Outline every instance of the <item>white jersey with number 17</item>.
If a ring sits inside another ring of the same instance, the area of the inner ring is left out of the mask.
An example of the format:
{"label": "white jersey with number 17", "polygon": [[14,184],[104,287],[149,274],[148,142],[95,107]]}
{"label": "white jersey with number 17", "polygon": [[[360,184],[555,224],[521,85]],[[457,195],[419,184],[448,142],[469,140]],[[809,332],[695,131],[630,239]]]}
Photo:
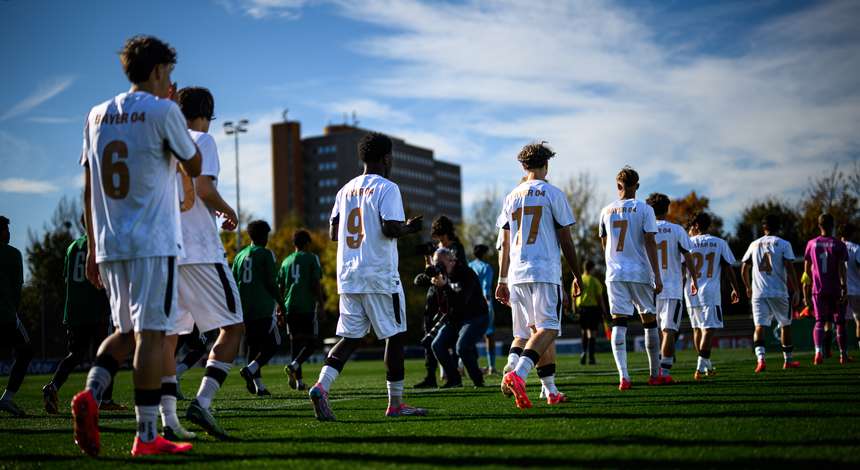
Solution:
{"label": "white jersey with number 17", "polygon": [[124,260],[152,257],[179,256],[182,252],[182,237],[180,227],[180,213],[176,182],[176,158],[187,160],[195,156],[196,148],[186,129],[186,121],[175,102],[144,92],[134,92],[121,94],[92,108],[88,115],[84,131],[81,166],[89,165],[92,210],[97,262]]}
{"label": "white jersey with number 17", "polygon": [[604,252],[607,269],[606,281],[615,281],[642,283],[653,285],[653,272],[645,247],[645,233],[657,233],[657,224],[653,209],[645,203],[636,199],[623,199],[614,202],[602,209],[599,224],[599,237],[606,238]]}
{"label": "white jersey with number 17", "polygon": [[338,221],[337,280],[339,294],[355,294],[368,293],[391,294],[399,291],[397,239],[386,237],[382,231],[382,221],[406,221],[400,191],[396,184],[380,175],[372,174],[364,174],[355,178],[342,187],[337,194],[331,216],[331,222]]}
{"label": "white jersey with number 17", "polygon": [[529,180],[522,183],[506,196],[502,210],[496,221],[497,228],[510,230],[510,244],[508,280],[509,285],[540,282],[560,285],[562,273],[561,269],[559,240],[556,233],[557,229],[574,225],[575,219],[564,192],[544,180]]}
{"label": "white jersey with number 17", "polygon": [[663,289],[656,298],[663,299],[683,299],[683,279],[682,268],[684,260],[684,254],[690,252],[691,248],[690,240],[685,230],[679,225],[663,220],[657,220],[657,227],[658,231],[655,237],[658,261],[660,266]]}

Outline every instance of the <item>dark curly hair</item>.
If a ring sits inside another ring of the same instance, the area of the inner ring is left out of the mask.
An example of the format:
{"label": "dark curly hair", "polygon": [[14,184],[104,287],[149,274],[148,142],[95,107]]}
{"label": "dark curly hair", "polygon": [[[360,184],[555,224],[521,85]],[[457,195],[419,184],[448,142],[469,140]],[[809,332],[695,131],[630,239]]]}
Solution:
{"label": "dark curly hair", "polygon": [[671,201],[667,195],[660,193],[652,193],[646,200],[647,204],[652,207],[655,213],[655,216],[661,216],[665,215],[668,211],[669,206]]}
{"label": "dark curly hair", "polygon": [[139,35],[128,39],[119,53],[123,69],[130,82],[137,84],[148,80],[154,68],[162,64],[175,64],[177,60],[176,50],[168,44],[155,37]]}
{"label": "dark curly hair", "polygon": [[248,224],[247,230],[250,237],[254,244],[261,245],[267,241],[268,234],[272,231],[268,223],[262,220],[254,220]]}
{"label": "dark curly hair", "polygon": [[699,212],[692,217],[690,221],[689,226],[697,225],[700,232],[704,233],[707,232],[711,225],[712,221],[711,215],[706,212]]}
{"label": "dark curly hair", "polygon": [[453,222],[446,216],[443,215],[438,217],[432,222],[431,227],[431,236],[435,236],[446,235],[452,238],[456,238],[455,233],[455,228]]}
{"label": "dark curly hair", "polygon": [[307,230],[301,229],[295,232],[293,236],[293,242],[294,246],[300,250],[303,250],[306,246],[310,244],[311,240],[310,234]]}
{"label": "dark curly hair", "polygon": [[541,168],[546,165],[548,161],[557,154],[548,146],[546,141],[542,141],[528,144],[521,150],[516,159],[522,164],[525,169],[534,169]]}
{"label": "dark curly hair", "polygon": [[626,187],[634,186],[639,183],[639,176],[635,169],[628,165],[621,169],[618,173],[616,177],[616,181],[622,183]]}
{"label": "dark curly hair", "polygon": [[380,133],[372,132],[365,135],[360,141],[358,145],[358,152],[361,160],[366,163],[375,163],[382,162],[384,157],[392,153],[392,143],[390,138]]}
{"label": "dark curly hair", "polygon": [[484,256],[488,253],[489,249],[490,248],[486,245],[482,244],[477,244],[473,249],[473,256],[478,259],[483,259]]}
{"label": "dark curly hair", "polygon": [[177,94],[177,100],[180,108],[186,119],[190,121],[197,118],[204,118],[211,121],[214,117],[214,97],[208,89],[203,87],[186,87],[179,90]]}

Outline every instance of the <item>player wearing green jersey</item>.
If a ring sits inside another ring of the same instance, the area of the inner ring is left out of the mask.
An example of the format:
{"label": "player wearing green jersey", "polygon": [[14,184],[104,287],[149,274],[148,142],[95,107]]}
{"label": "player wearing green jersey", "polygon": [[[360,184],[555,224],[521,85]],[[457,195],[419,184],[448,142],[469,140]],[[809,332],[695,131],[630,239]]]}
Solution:
{"label": "player wearing green jersey", "polygon": [[280,314],[285,315],[291,343],[292,362],[285,367],[285,371],[289,376],[289,387],[298,390],[304,390],[305,386],[302,380],[302,365],[314,351],[318,333],[318,319],[322,314],[321,268],[318,256],[306,250],[311,241],[310,234],[304,230],[297,230],[293,236],[294,252],[283,261],[277,276],[278,291],[282,302]]}
{"label": "player wearing green jersey", "polygon": [[[85,272],[88,243],[87,235],[85,234],[68,245],[64,266],[64,274],[66,293],[63,322],[67,332],[68,354],[60,361],[51,380],[42,388],[45,411],[50,414],[58,414],[58,393],[70,374],[84,359],[91,344],[99,345],[104,336],[104,322],[109,316],[109,306],[106,291],[97,288],[87,280]],[[113,381],[103,392],[99,410],[125,410],[125,407],[112,401]],[[85,224],[83,216],[81,224]]]}
{"label": "player wearing green jersey", "polygon": [[248,365],[240,369],[240,375],[245,379],[248,392],[260,396],[271,395],[263,383],[261,377],[261,368],[266,365],[275,353],[281,341],[274,314],[278,297],[275,285],[275,258],[273,253],[266,248],[271,227],[264,221],[255,219],[248,226],[248,232],[253,244],[246,247],[237,254],[232,267],[234,277],[238,286],[244,316],[246,340],[248,347]]}
{"label": "player wearing green jersey", "polygon": [[27,414],[15,404],[13,399],[23,380],[33,354],[28,335],[23,325],[16,315],[20,304],[23,281],[23,265],[20,251],[10,245],[9,219],[0,215],[0,343],[12,346],[15,353],[15,359],[10,372],[7,386],[0,399],[0,410],[4,411],[18,417],[22,417]]}

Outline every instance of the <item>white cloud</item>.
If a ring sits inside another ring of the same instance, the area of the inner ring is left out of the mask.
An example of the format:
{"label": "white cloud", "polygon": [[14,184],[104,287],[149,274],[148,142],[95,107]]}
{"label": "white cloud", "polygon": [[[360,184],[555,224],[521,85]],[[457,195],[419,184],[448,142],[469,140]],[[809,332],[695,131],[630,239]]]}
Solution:
{"label": "white cloud", "polygon": [[354,111],[359,120],[383,121],[390,125],[402,124],[411,122],[412,118],[408,113],[398,110],[384,103],[370,99],[362,98],[333,102],[326,107],[328,111],[336,115],[342,115],[348,112],[350,116]]}
{"label": "white cloud", "polygon": [[45,181],[25,179],[23,178],[8,178],[0,180],[0,192],[11,193],[38,194],[44,194],[56,192],[60,189],[52,183]]}
{"label": "white cloud", "polygon": [[14,105],[0,116],[0,121],[4,121],[16,116],[26,113],[33,109],[67,89],[74,81],[76,77],[58,77],[50,81],[41,84],[33,93]]}
{"label": "white cloud", "polygon": [[301,9],[312,2],[309,0],[214,0],[220,5],[230,12],[238,10],[243,13],[254,18],[259,19],[270,17],[274,17],[290,19],[297,19],[300,15]]}

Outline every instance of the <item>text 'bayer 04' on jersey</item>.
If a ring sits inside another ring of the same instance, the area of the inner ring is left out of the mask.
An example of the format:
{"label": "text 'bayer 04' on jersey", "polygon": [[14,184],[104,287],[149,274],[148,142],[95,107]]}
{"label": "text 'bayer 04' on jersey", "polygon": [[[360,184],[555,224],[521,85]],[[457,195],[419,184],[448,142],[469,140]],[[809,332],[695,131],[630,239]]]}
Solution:
{"label": "text 'bayer 04' on jersey", "polygon": [[751,243],[741,261],[751,263],[752,267],[751,273],[752,281],[752,298],[788,298],[788,293],[786,282],[786,275],[785,262],[791,262],[796,259],[791,246],[786,240],[776,236],[764,236]]}
{"label": "text 'bayer 04' on jersey", "polygon": [[404,222],[405,216],[400,191],[396,184],[380,175],[372,174],[363,174],[353,179],[340,189],[337,194],[331,216],[331,221],[338,220],[337,275],[338,294],[376,293],[391,294],[399,291],[399,285],[397,240],[385,236],[382,231],[382,220]]}
{"label": "text 'bayer 04' on jersey", "polygon": [[663,284],[663,290],[657,296],[661,299],[683,299],[683,272],[684,254],[691,252],[691,244],[687,232],[679,225],[663,220],[658,220],[655,238],[657,249],[658,262],[661,270],[661,277]]}
{"label": "text 'bayer 04' on jersey", "polygon": [[218,178],[220,170],[219,156],[214,138],[208,133],[189,130],[189,134],[197,145],[202,158],[200,175],[193,178],[180,171],[177,171],[180,199],[181,225],[184,248],[184,255],[178,259],[178,265],[224,263],[226,256],[220,237],[214,210],[210,209],[199,196],[196,189],[201,179],[208,178],[212,180],[212,184],[217,187]]}
{"label": "text 'bayer 04' on jersey", "polygon": [[522,183],[506,196],[502,210],[497,219],[496,224],[499,229],[509,229],[510,239],[508,282],[511,285],[540,282],[561,285],[561,275],[560,246],[556,232],[559,228],[568,227],[576,222],[564,192],[544,180],[532,179]]}
{"label": "text 'bayer 04' on jersey", "polygon": [[599,236],[606,239],[604,252],[607,270],[606,281],[615,281],[642,283],[653,285],[654,281],[652,268],[645,247],[645,233],[657,233],[657,224],[653,209],[642,201],[635,199],[624,199],[615,201],[602,209],[599,224]]}
{"label": "text 'bayer 04' on jersey", "polygon": [[179,201],[175,176],[176,164],[175,157],[185,161],[195,156],[196,148],[186,129],[186,120],[174,101],[158,98],[151,94],[141,91],[121,94],[92,108],[88,115],[84,131],[81,166],[89,165],[95,242],[97,262],[124,260],[151,257],[177,256],[182,253]]}
{"label": "text 'bayer 04' on jersey", "polygon": [[685,286],[685,295],[687,305],[692,307],[721,305],[721,272],[723,262],[732,266],[736,264],[736,260],[726,241],[713,235],[705,234],[691,237],[691,255],[693,262],[693,271],[697,273],[698,294],[694,296],[690,296],[691,286],[689,278]]}

